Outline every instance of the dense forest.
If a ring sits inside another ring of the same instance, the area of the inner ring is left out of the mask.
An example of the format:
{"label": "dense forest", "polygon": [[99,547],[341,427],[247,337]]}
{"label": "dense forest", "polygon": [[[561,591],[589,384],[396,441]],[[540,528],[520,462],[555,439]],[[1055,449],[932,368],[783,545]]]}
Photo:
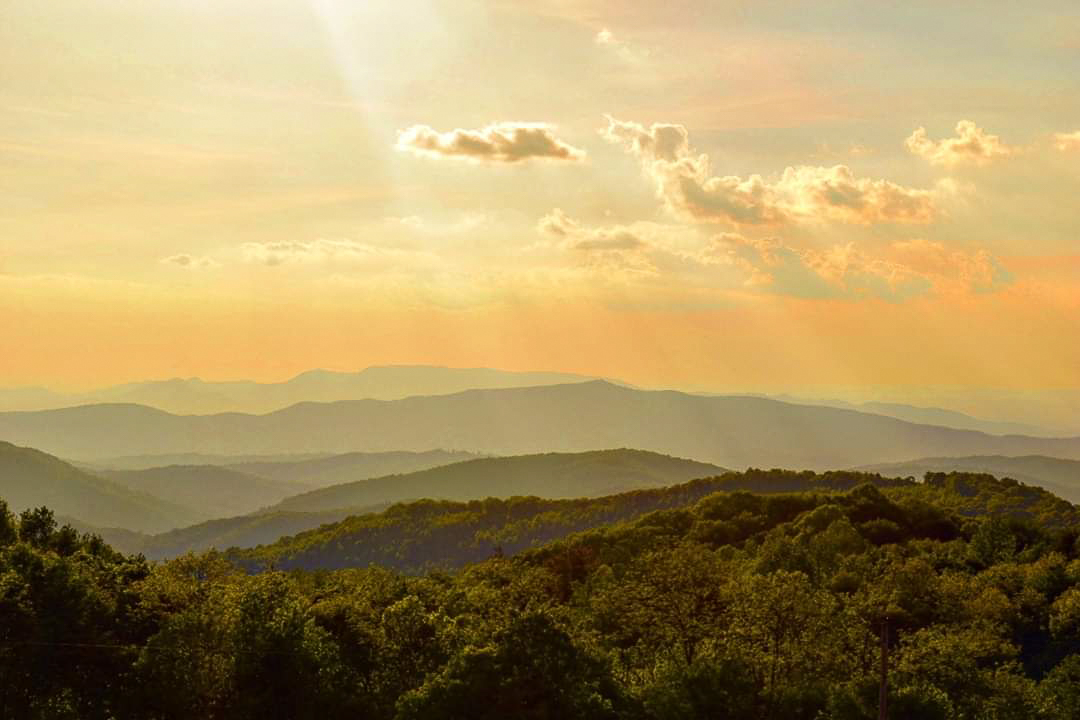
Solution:
{"label": "dense forest", "polygon": [[[702,718],[849,720],[877,717],[883,637],[886,647],[889,718],[1063,720],[1080,717],[1080,531],[1075,507],[1040,490],[983,475],[929,474],[923,483],[872,476],[755,471],[604,499],[569,501],[510,500],[460,504],[422,503],[398,506],[377,517],[397,534],[398,547],[447,545],[440,527],[474,539],[418,560],[311,571],[233,562],[261,556],[205,553],[158,564],[114,551],[97,537],[58,526],[49,510],[0,511],[0,718],[381,718],[392,719],[615,718],[659,720]],[[344,538],[355,537],[355,519],[283,542],[260,558],[287,558],[289,547],[338,547],[353,562]]]}

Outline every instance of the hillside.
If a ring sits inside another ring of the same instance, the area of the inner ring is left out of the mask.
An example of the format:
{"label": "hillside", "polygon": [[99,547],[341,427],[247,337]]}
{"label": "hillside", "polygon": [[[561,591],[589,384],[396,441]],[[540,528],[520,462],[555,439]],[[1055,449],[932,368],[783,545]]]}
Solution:
{"label": "hillside", "polygon": [[368,508],[338,509],[320,512],[280,512],[262,513],[210,520],[205,522],[156,534],[137,533],[117,528],[94,528],[78,522],[72,524],[81,531],[97,534],[116,549],[126,553],[141,553],[151,560],[165,560],[193,552],[202,552],[213,549],[250,548],[270,544],[280,539],[343,520],[349,516],[385,510],[386,504]]}
{"label": "hillside", "polygon": [[231,469],[264,477],[314,487],[324,487],[392,474],[408,473],[475,458],[476,454],[458,451],[431,450],[426,452],[387,452],[365,453],[359,452],[292,460],[260,460],[234,463],[227,465]]}
{"label": "hillside", "polygon": [[465,501],[489,497],[534,496],[549,498],[589,497],[680,483],[695,478],[719,474],[725,470],[714,465],[642,451],[622,449],[569,454],[563,453],[475,459],[402,475],[395,475],[338,485],[288,498],[272,509],[290,511],[318,511],[344,507],[354,507],[424,498]]}
{"label": "hillside", "polygon": [[656,510],[685,507],[715,492],[745,491],[766,494],[810,491],[831,492],[848,490],[865,481],[889,488],[914,484],[907,481],[860,473],[840,472],[825,473],[751,470],[744,473],[728,473],[668,487],[639,490],[598,498],[544,499],[535,497],[491,498],[466,502],[426,500],[396,505],[381,513],[357,516],[253,550],[234,552],[230,556],[250,569],[270,565],[282,569],[326,569],[380,565],[408,572],[453,568],[488,558],[494,552],[516,553],[583,530],[625,521]]}
{"label": "hillside", "polygon": [[[117,553],[98,539],[57,527],[46,511],[19,521],[0,506],[0,553],[9,597],[0,625],[19,653],[3,656],[5,717],[37,717],[63,697],[65,716],[120,717],[361,717],[385,720],[564,718],[675,720],[710,717],[811,720],[864,720],[875,716],[881,637],[885,634],[890,717],[1075,719],[1078,706],[1075,608],[1080,593],[1074,507],[1041,491],[979,475],[932,476],[925,485],[864,474],[749,471],[668,488],[576,501],[490,500],[465,504],[425,501],[355,518],[258,550],[190,555],[159,565]],[[475,562],[460,572],[411,576],[396,570],[451,569]],[[237,572],[228,556],[255,572]],[[343,568],[307,573],[296,568]]]}
{"label": "hillside", "polygon": [[217,454],[291,453],[455,449],[499,455],[585,451],[597,448],[632,447],[731,467],[772,466],[821,469],[907,460],[914,457],[990,454],[1014,455],[1039,454],[1080,460],[1080,438],[1058,439],[995,435],[909,423],[883,416],[840,409],[790,404],[758,397],[704,397],[669,391],[642,391],[597,381],[541,387],[469,391],[452,395],[331,403],[305,403],[265,415],[226,414],[207,416],[178,416],[138,405],[95,405],[39,412],[0,413],[0,437],[67,457],[85,460],[128,455],[195,452]]}
{"label": "hillside", "polygon": [[0,495],[15,511],[46,505],[59,515],[71,516],[91,525],[102,527],[122,527],[145,532],[158,532],[205,520],[209,515],[128,488],[120,484],[82,471],[55,457],[31,448],[21,447],[0,441]]}
{"label": "hillside", "polygon": [[261,383],[249,381],[212,382],[196,378],[185,378],[124,384],[86,393],[65,395],[37,388],[0,389],[0,410],[41,410],[102,403],[124,403],[139,404],[178,414],[206,414],[232,412],[266,413],[302,402],[330,402],[365,399],[393,400],[416,395],[443,395],[471,389],[537,386],[589,381],[595,378],[567,373],[539,372],[517,372],[483,368],[454,368],[431,366],[375,366],[356,372],[312,370],[280,383]]}
{"label": "hillside", "polygon": [[982,456],[922,458],[906,462],[882,464],[860,467],[855,469],[901,477],[910,476],[918,478],[929,472],[962,472],[985,473],[1001,477],[1008,477],[1033,485],[1038,485],[1071,502],[1080,503],[1080,461],[1035,455],[1012,457],[997,455]]}
{"label": "hillside", "polygon": [[[636,491],[603,497],[555,500],[526,497],[477,500],[466,503],[428,500],[396,505],[382,513],[356,516],[252,550],[231,552],[231,557],[250,570],[270,566],[281,569],[330,569],[379,565],[413,573],[457,568],[499,554],[515,554],[585,530],[622,522],[659,510],[689,507],[712,494],[743,492],[762,495],[847,492],[861,484],[871,484],[904,503],[937,507],[960,516],[993,515],[1031,522],[1047,528],[1068,528],[1080,523],[1080,509],[1043,490],[986,475],[957,473],[932,477],[926,483],[859,472],[805,472],[748,470],[742,473],[731,472],[670,487]],[[747,534],[738,517],[729,523],[701,529],[715,538]],[[883,524],[878,531],[886,534],[895,530]],[[777,500],[776,508],[785,513],[784,503]]]}
{"label": "hillside", "polygon": [[310,486],[295,482],[269,478],[211,465],[174,465],[143,470],[99,471],[99,475],[130,489],[150,495],[172,503],[190,508],[206,517],[225,517],[250,513],[278,502],[287,497],[306,491]]}

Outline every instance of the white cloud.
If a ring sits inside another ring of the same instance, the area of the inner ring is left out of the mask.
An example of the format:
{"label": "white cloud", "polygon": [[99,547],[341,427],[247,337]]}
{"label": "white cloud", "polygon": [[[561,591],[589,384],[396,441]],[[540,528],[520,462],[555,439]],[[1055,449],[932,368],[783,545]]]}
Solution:
{"label": "white cloud", "polygon": [[905,141],[905,145],[911,152],[928,160],[931,164],[949,166],[966,163],[984,165],[996,159],[1007,157],[1015,153],[1016,149],[1004,144],[997,135],[989,134],[970,120],[960,120],[955,127],[956,137],[943,139],[936,141],[930,139],[925,128],[919,127]]}
{"label": "white cloud", "polygon": [[398,150],[424,156],[457,158],[471,161],[510,164],[531,160],[541,160],[565,162],[581,162],[585,157],[585,152],[555,137],[553,126],[539,123],[502,122],[490,125],[478,130],[457,129],[441,133],[425,125],[416,125],[399,132],[396,146]]}
{"label": "white cloud", "polygon": [[620,145],[639,158],[646,173],[656,186],[658,196],[673,214],[701,222],[725,222],[741,225],[780,225],[786,223],[827,221],[854,224],[891,223],[929,223],[937,214],[937,199],[949,189],[944,185],[933,190],[908,188],[889,181],[856,177],[850,168],[840,165],[829,167],[807,166],[787,167],[778,179],[768,180],[759,175],[745,177],[712,175],[708,155],[691,152],[686,127],[674,124],[655,124],[647,128],[639,123],[620,121],[608,116],[608,126],[600,132],[606,140]]}

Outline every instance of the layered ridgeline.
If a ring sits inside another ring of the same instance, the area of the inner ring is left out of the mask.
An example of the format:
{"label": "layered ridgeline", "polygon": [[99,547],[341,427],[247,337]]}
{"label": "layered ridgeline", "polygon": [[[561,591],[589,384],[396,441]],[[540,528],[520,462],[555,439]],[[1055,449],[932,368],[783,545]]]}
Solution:
{"label": "layered ridgeline", "polygon": [[[441,451],[354,454],[277,462],[252,458],[238,465],[248,471],[212,465],[179,465],[120,471],[97,468],[80,468],[41,451],[0,442],[0,495],[17,511],[46,505],[81,531],[98,533],[126,552],[145,551],[154,557],[165,557],[206,548],[256,545],[337,520],[368,506],[385,507],[386,503],[355,504],[326,513],[258,512],[288,497],[308,492],[314,487],[343,480],[359,481],[384,472],[407,472],[476,457],[472,454]],[[415,497],[401,494],[388,498],[393,501]]]}
{"label": "layered ridgeline", "polygon": [[418,451],[356,452],[291,461],[285,460],[255,460],[226,464],[232,469],[286,482],[314,487],[324,487],[382,476],[415,472],[477,458],[476,454],[462,451],[430,450]]}
{"label": "layered ridgeline", "polygon": [[[436,450],[425,452],[352,453],[300,460],[272,460],[250,461],[223,466],[213,465],[174,465],[136,470],[95,470],[96,474],[132,489],[178,504],[199,509],[205,517],[220,518],[251,513],[312,489],[388,475],[432,468],[473,458],[473,454]],[[380,501],[335,505],[331,508],[374,504]],[[419,496],[397,495],[393,500]]]}
{"label": "layered ridgeline", "polygon": [[476,388],[525,387],[579,382],[596,379],[591,377],[565,373],[541,372],[515,372],[484,368],[451,368],[431,366],[383,366],[367,368],[358,372],[309,371],[281,383],[259,383],[250,381],[210,382],[195,378],[186,378],[125,384],[83,394],[61,394],[38,388],[0,389],[0,410],[26,410],[49,409],[99,403],[125,403],[140,404],[178,414],[205,414],[229,412],[265,413],[302,402],[331,402],[344,400],[375,399],[391,400],[417,395],[443,395]]}
{"label": "layered ridgeline", "polygon": [[[671,487],[637,491],[593,499],[549,500],[532,497],[480,500],[464,503],[428,500],[397,505],[381,513],[353,517],[252,550],[233,552],[230,557],[250,570],[265,568],[316,570],[379,565],[410,573],[453,569],[498,554],[514,554],[584,530],[626,521],[659,510],[686,508],[715,493],[753,493],[759,495],[806,492],[826,495],[850,490],[861,484],[870,484],[908,501],[929,504],[961,516],[973,517],[989,513],[1058,528],[1075,527],[1080,520],[1080,511],[1073,505],[1040,488],[979,474],[931,474],[922,482],[859,472],[804,472],[751,470],[741,473],[730,472]],[[761,530],[760,525],[739,519],[738,502],[731,502],[732,513],[696,530],[715,541],[742,542]],[[680,527],[691,520],[685,515],[657,516],[647,522]],[[890,520],[874,527],[883,539],[907,530]],[[781,503],[775,504],[779,512],[788,512]],[[928,525],[919,532],[938,532]],[[749,502],[748,507],[761,507],[760,501]]]}
{"label": "layered ridgeline", "polygon": [[[239,572],[218,554],[188,556],[160,565],[115,553],[99,540],[56,527],[48,513],[33,512],[14,519],[0,502],[0,568],[4,568],[0,618],[0,717],[161,718],[370,718],[374,720],[504,720],[510,718],[605,720],[688,720],[715,716],[757,720],[867,720],[877,716],[880,638],[885,635],[890,718],[1072,720],[1080,715],[1080,553],[1076,507],[1038,490],[976,474],[933,475],[921,484],[850,472],[821,474],[774,471],[737,473],[666,489],[578,501],[495,500],[466,504],[425,502],[393,508],[350,534],[312,533],[324,558],[355,550],[349,562],[418,570],[484,559],[461,572],[410,576],[382,567],[313,573]],[[297,538],[276,548],[295,547],[301,554],[273,554],[274,548],[234,556],[258,570],[257,554],[279,567],[311,559],[316,544]]]}
{"label": "layered ridgeline", "polygon": [[972,430],[999,435],[1014,434],[1034,436],[1059,436],[1063,434],[1044,427],[1023,423],[989,420],[978,418],[956,411],[942,408],[918,406],[900,403],[874,401],[854,403],[833,399],[813,399],[784,395],[772,396],[778,400],[800,404],[848,409],[887,416],[918,424],[925,424],[958,429]]}
{"label": "layered ridgeline", "polygon": [[72,517],[90,525],[100,527],[121,527],[143,532],[159,532],[205,520],[209,514],[130,489],[119,483],[92,475],[41,451],[0,442],[0,496],[16,511],[46,505],[59,515]]}
{"label": "layered ridgeline", "polygon": [[356,507],[414,499],[468,500],[532,495],[548,498],[590,497],[637,489],[661,487],[721,473],[725,470],[715,465],[640,450],[619,449],[574,453],[552,453],[476,459],[412,473],[375,478],[337,485],[295,496],[282,501],[271,510],[294,511],[319,511],[347,507]]}
{"label": "layered ridgeline", "polygon": [[151,560],[164,560],[190,553],[216,549],[249,548],[270,544],[280,539],[344,520],[350,516],[382,511],[386,504],[363,508],[343,508],[317,512],[301,512],[273,511],[211,520],[193,525],[155,534],[134,532],[120,528],[96,528],[70,519],[71,524],[80,531],[97,535],[121,552],[132,554],[139,553]]}
{"label": "layered ridgeline", "polygon": [[1035,455],[1011,457],[996,455],[983,456],[953,457],[929,457],[905,462],[874,465],[854,469],[892,476],[907,476],[920,477],[929,472],[949,472],[953,471],[983,473],[1009,478],[1042,487],[1071,502],[1080,503],[1080,461]]}
{"label": "layered ridgeline", "polygon": [[154,559],[174,557],[187,552],[212,548],[253,547],[351,516],[383,509],[392,503],[423,498],[466,500],[533,495],[545,498],[585,497],[678,484],[694,478],[716,475],[724,470],[713,465],[641,451],[623,449],[570,454],[549,454],[503,458],[481,458],[415,472],[361,480],[298,495],[257,513],[214,520],[152,536],[102,529],[97,532],[125,552],[141,552]]}
{"label": "layered ridgeline", "polygon": [[267,478],[251,473],[210,465],[173,465],[142,470],[98,471],[100,476],[133,490],[182,506],[198,509],[204,517],[213,518],[250,513],[307,490],[311,487],[303,483]]}
{"label": "layered ridgeline", "polygon": [[733,467],[762,466],[822,469],[907,460],[915,457],[990,454],[1014,455],[1037,454],[1080,460],[1080,438],[1061,439],[995,435],[905,422],[884,416],[839,409],[791,404],[759,397],[706,397],[670,391],[643,391],[596,381],[541,387],[473,391],[434,397],[302,404],[264,415],[227,414],[206,416],[178,416],[138,405],[98,405],[39,412],[0,413],[0,437],[66,457],[84,460],[129,455],[175,453],[249,454],[256,453],[334,453],[360,451],[425,450],[437,447],[498,455],[581,451],[607,447],[633,447]]}

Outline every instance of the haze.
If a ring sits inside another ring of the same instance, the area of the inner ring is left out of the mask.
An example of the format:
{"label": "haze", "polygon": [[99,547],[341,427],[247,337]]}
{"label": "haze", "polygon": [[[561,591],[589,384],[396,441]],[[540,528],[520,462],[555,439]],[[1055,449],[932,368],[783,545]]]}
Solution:
{"label": "haze", "polygon": [[[989,417],[1063,427],[1076,412],[1080,340],[1080,256],[1076,249],[1075,197],[1080,190],[1080,15],[1071,3],[996,4],[991,14],[967,4],[766,3],[450,2],[353,3],[335,0],[39,2],[5,2],[0,48],[0,385],[76,390],[171,376],[280,381],[317,366],[348,371],[387,362],[555,371],[619,378],[641,386],[936,404]],[[1032,402],[1053,409],[1028,414]]]}

